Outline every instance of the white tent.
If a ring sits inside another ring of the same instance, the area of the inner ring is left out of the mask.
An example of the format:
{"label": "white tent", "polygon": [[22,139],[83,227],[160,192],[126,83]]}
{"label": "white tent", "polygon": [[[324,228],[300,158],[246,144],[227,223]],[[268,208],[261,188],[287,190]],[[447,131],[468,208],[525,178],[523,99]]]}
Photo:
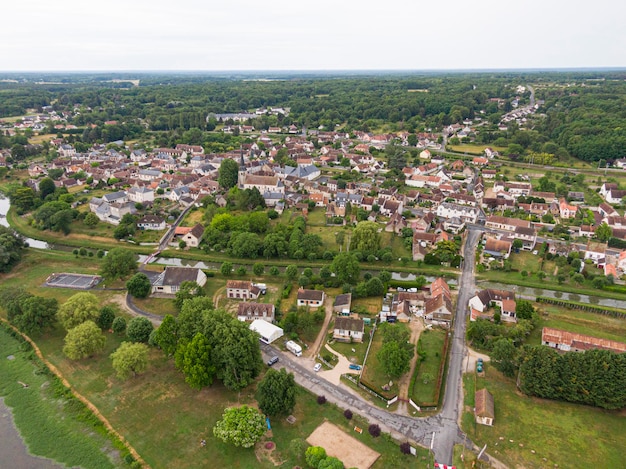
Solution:
{"label": "white tent", "polygon": [[268,322],[260,319],[258,319],[253,321],[250,325],[250,329],[256,332],[260,335],[260,340],[265,343],[269,344],[273,342],[279,338],[283,336],[283,329]]}

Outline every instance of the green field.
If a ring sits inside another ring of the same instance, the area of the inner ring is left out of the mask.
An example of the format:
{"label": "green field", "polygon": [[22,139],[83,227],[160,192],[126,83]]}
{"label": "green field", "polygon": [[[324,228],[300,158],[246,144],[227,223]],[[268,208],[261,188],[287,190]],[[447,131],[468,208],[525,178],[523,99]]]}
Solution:
{"label": "green field", "polygon": [[[2,325],[0,332],[0,396],[4,396],[5,403],[12,409],[16,426],[32,454],[53,459],[68,466],[78,466],[88,469],[111,468],[124,466],[119,454],[100,423],[84,407],[80,402],[64,393],[64,388],[42,364],[32,360],[33,354],[32,350],[7,333]],[[0,458],[8,465],[9,453]],[[28,384],[26,388],[19,383]]]}
{"label": "green field", "polygon": [[[437,400],[438,392],[437,386],[439,374],[441,367],[445,365],[444,345],[447,331],[443,329],[436,328],[431,330],[426,330],[421,333],[418,345],[418,351],[423,350],[422,359],[416,368],[412,380],[411,398],[417,404],[421,406],[438,406]],[[424,375],[429,374],[428,382],[424,383]]]}
{"label": "green field", "polygon": [[[557,467],[561,468],[623,467],[623,449],[626,444],[626,420],[621,412],[613,412],[585,406],[527,397],[516,391],[514,381],[504,378],[499,372],[486,365],[486,378],[476,378],[476,389],[486,388],[493,394],[495,402],[495,422],[493,427],[475,424],[470,410],[473,405],[473,395],[465,397],[466,411],[463,417],[463,428],[474,443],[481,447],[488,443],[487,452],[510,467],[540,468]],[[475,374],[469,374],[464,377],[465,392],[472,392]]]}
{"label": "green field", "polygon": [[543,327],[549,327],[564,330],[569,332],[582,334],[622,342],[626,342],[626,319],[622,319],[604,315],[578,310],[574,310],[548,304],[538,304],[538,309],[541,313],[538,325],[532,332],[527,341],[530,345],[540,345],[541,341],[541,332]]}

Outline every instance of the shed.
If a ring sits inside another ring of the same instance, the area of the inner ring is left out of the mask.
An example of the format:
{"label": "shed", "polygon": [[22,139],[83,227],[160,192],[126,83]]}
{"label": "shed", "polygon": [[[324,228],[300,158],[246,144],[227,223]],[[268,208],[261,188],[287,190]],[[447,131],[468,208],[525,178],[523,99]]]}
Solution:
{"label": "shed", "polygon": [[494,401],[493,395],[485,388],[483,388],[475,393],[475,414],[476,422],[480,424],[492,426],[495,418]]}
{"label": "shed", "polygon": [[268,322],[260,319],[255,319],[250,325],[250,329],[260,335],[260,340],[265,343],[269,344],[273,342],[283,336],[283,329]]}

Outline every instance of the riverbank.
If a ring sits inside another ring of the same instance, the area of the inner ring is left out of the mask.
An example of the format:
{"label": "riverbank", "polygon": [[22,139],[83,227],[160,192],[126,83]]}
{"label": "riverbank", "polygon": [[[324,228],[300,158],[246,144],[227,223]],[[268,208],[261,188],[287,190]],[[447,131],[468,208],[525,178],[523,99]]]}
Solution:
{"label": "riverbank", "polygon": [[[99,421],[78,401],[67,390],[45,365],[36,359],[30,346],[12,335],[3,324],[0,329],[0,396],[4,398],[3,404],[12,410],[12,419],[21,436],[23,449],[21,454],[15,439],[9,436],[5,452],[5,441],[0,436],[0,452],[4,461],[14,461],[10,456],[14,452],[19,457],[27,458],[28,453],[50,459],[61,465],[46,460],[34,461],[42,465],[22,465],[12,464],[11,467],[32,467],[53,468],[67,466],[88,469],[110,469],[124,466],[120,453]],[[2,426],[7,429],[9,414],[2,410]]]}

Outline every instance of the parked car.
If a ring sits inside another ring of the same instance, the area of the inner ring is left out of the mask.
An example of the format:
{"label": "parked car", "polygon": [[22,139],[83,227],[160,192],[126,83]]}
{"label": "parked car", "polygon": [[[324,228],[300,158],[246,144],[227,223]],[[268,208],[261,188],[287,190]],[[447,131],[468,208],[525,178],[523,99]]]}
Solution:
{"label": "parked car", "polygon": [[270,358],[267,363],[268,366],[272,366],[279,361],[279,357],[278,356],[274,356]]}
{"label": "parked car", "polygon": [[322,365],[321,363],[316,363],[314,367],[314,371],[317,372],[321,369]]}
{"label": "parked car", "polygon": [[361,370],[361,366],[356,364],[350,364],[349,367],[349,369],[356,370]]}

